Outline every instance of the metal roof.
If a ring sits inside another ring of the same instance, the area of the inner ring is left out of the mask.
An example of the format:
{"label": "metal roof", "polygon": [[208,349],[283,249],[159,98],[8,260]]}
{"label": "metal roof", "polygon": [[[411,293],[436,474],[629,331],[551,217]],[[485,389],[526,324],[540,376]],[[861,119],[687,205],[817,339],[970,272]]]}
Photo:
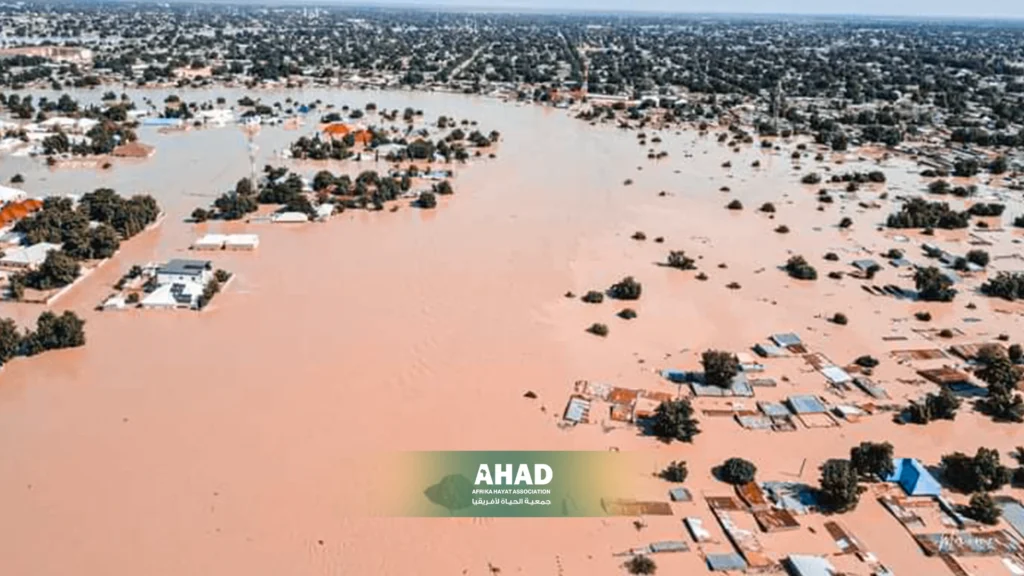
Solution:
{"label": "metal roof", "polygon": [[894,472],[884,480],[898,483],[909,496],[939,496],[941,492],[941,485],[918,460],[910,458],[894,459]]}
{"label": "metal roof", "polygon": [[859,270],[865,272],[869,269],[873,267],[880,267],[880,265],[875,261],[871,259],[860,259],[852,262],[852,265]]}
{"label": "metal roof", "polygon": [[767,416],[774,417],[790,416],[791,414],[790,410],[782,403],[764,402],[759,402],[758,406],[762,413]]}
{"label": "metal roof", "polygon": [[787,401],[794,412],[798,414],[806,414],[823,413],[827,411],[825,406],[817,397],[810,395],[799,395],[797,396],[790,396]]}
{"label": "metal roof", "polygon": [[669,490],[669,494],[672,501],[679,502],[688,502],[692,500],[692,496],[688,489],[684,487],[677,487]]}
{"label": "metal roof", "polygon": [[998,502],[1003,514],[1003,517],[1010,526],[1016,531],[1019,536],[1024,537],[1024,507],[1018,502],[1013,500]]}
{"label": "metal roof", "polygon": [[585,421],[589,413],[589,402],[582,398],[572,397],[569,402],[564,416],[565,420],[571,421],[577,423]]}
{"label": "metal roof", "polygon": [[673,540],[671,541],[663,541],[651,543],[649,548],[652,553],[673,552],[684,552],[690,550],[686,542]]}
{"label": "metal roof", "polygon": [[802,343],[800,337],[794,333],[782,333],[778,334],[775,334],[771,336],[772,341],[777,345],[781,347],[786,347],[794,345],[798,345]]}
{"label": "metal roof", "polygon": [[853,380],[852,376],[840,367],[834,366],[830,366],[821,369],[821,373],[833,384],[840,384],[850,382]]}
{"label": "metal roof", "polygon": [[747,563],[738,553],[731,553],[729,554],[709,554],[706,558],[708,568],[713,571],[747,570]]}
{"label": "metal roof", "polygon": [[834,567],[825,557],[801,555],[791,555],[786,558],[787,563],[794,576],[833,576],[837,573]]}
{"label": "metal roof", "polygon": [[210,269],[211,265],[211,261],[205,260],[173,259],[158,269],[158,274],[185,275],[197,276]]}

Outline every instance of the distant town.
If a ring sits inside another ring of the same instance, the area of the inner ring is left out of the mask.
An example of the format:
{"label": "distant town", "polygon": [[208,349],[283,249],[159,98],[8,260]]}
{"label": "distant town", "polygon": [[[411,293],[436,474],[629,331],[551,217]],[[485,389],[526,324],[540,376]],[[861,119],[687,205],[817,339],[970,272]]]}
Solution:
{"label": "distant town", "polygon": [[[18,2],[0,5],[0,433],[0,574],[400,573],[437,574],[788,574],[794,576],[1024,576],[1024,23],[839,17],[515,13],[318,6]],[[363,493],[384,483],[371,475],[365,454],[439,449],[611,451],[642,456],[634,484],[602,500],[605,517],[566,522],[534,519],[370,519]]]}

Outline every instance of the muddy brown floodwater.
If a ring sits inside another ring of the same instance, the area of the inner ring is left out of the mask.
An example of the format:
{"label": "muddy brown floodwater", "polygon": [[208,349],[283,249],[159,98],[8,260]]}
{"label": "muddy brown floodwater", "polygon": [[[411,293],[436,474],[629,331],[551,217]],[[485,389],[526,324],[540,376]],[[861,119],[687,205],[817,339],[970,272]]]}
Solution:
{"label": "muddy brown floodwater", "polygon": [[[47,170],[29,159],[0,159],[2,174],[25,173],[25,189],[36,194],[82,192],[101,186],[153,194],[169,214],[162,226],[127,243],[118,255],[54,305],[86,317],[88,346],[12,361],[0,374],[0,573],[21,575],[342,574],[489,574],[489,564],[508,574],[622,574],[618,552],[654,541],[683,538],[681,515],[711,516],[696,503],[637,532],[629,518],[544,520],[384,519],[366,517],[362,497],[376,481],[367,469],[368,455],[395,450],[466,449],[618,449],[649,452],[652,469],[637,471],[638,495],[664,499],[665,484],[649,476],[671,459],[686,459],[694,494],[730,492],[711,478],[710,467],[735,454],[756,461],[761,479],[817,479],[817,465],[864,439],[889,439],[900,453],[935,463],[947,451],[1022,444],[1019,431],[972,416],[923,428],[896,427],[884,415],[855,425],[777,435],[744,431],[728,418],[705,418],[695,445],[662,445],[627,428],[607,432],[600,424],[560,430],[558,420],[574,379],[669,390],[653,370],[696,367],[696,352],[712,346],[742,351],[773,332],[798,331],[811,346],[843,364],[866,352],[883,359],[879,375],[900,402],[927,389],[893,382],[908,369],[894,365],[880,336],[893,332],[921,340],[904,319],[917,309],[933,309],[938,324],[964,329],[966,339],[1021,333],[1019,308],[963,293],[954,305],[926,305],[868,296],[853,279],[825,279],[864,251],[905,246],[874,230],[894,204],[866,210],[841,200],[818,213],[814,187],[799,185],[799,174],[823,167],[807,156],[794,171],[788,152],[748,147],[737,153],[692,132],[661,131],[666,159],[649,161],[634,132],[589,126],[558,111],[453,95],[304,90],[263,94],[264,101],[295,99],[422,110],[431,121],[441,114],[474,120],[503,134],[497,159],[456,168],[455,195],[441,200],[436,211],[346,212],[323,225],[187,224],[183,218],[249,173],[245,139],[235,127],[163,135],[144,127],[140,138],[158,149],[148,161],[116,161],[113,170]],[[262,241],[256,253],[202,253],[237,278],[202,314],[92,311],[131,264],[187,256],[187,246],[202,233],[224,229],[259,233]],[[934,573],[941,564],[920,554],[909,537],[877,502],[867,499],[843,522],[896,573]],[[627,274],[644,283],[641,301],[590,306],[561,295],[605,288]],[[791,380],[765,398],[804,392],[824,394],[824,381],[799,360],[779,360],[768,371]],[[864,199],[918,192],[922,185],[911,162],[885,161],[889,184],[860,191]],[[765,538],[770,554],[834,552],[817,519],[818,535]],[[259,136],[261,163],[283,164],[271,155],[315,127],[310,123],[296,131],[264,127]],[[820,270],[817,283],[792,282],[777,267],[799,252]],[[657,266],[670,249],[685,249],[711,279]],[[659,556],[659,572],[704,571],[698,553]],[[238,99],[240,92],[214,90],[182,93],[184,100]],[[1,315],[30,319],[40,310],[4,303]],[[999,234],[993,254],[1017,251],[1010,231]],[[930,240],[967,250],[962,236],[940,234]],[[612,329],[603,340],[582,331],[598,320]],[[879,278],[909,287],[913,283],[888,266]],[[613,316],[623,306],[635,307],[640,317],[628,323]],[[823,320],[839,310],[851,317],[843,328]],[[778,207],[774,220],[754,209],[769,199]],[[133,98],[163,101],[163,92],[128,92]],[[839,171],[874,167],[851,157]],[[735,196],[747,207],[738,213],[723,208]],[[855,219],[852,231],[835,227],[844,214]],[[842,255],[838,264],[820,260],[829,249]],[[629,239],[636,229],[648,234],[646,243]],[[793,230],[785,236],[771,231],[781,223]],[[983,316],[984,323],[964,323],[963,316]]]}

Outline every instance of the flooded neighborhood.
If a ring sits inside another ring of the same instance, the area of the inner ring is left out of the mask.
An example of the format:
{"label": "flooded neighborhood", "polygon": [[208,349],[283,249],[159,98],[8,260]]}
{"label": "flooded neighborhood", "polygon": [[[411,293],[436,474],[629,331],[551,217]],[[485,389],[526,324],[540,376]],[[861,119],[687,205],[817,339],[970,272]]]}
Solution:
{"label": "flooded neighborhood", "polygon": [[[602,17],[366,11],[348,8],[0,6],[0,291],[0,574],[611,574],[1024,575],[1024,400],[1019,389],[1024,358],[1023,27],[831,20],[788,27],[784,22]],[[636,457],[628,494],[610,494],[601,518],[398,518],[379,515],[368,498],[383,482],[374,455],[437,450],[622,452]],[[739,55],[763,54],[763,79],[724,48],[730,42]],[[378,50],[375,55],[326,30],[332,24]],[[942,54],[941,35],[960,52]]]}

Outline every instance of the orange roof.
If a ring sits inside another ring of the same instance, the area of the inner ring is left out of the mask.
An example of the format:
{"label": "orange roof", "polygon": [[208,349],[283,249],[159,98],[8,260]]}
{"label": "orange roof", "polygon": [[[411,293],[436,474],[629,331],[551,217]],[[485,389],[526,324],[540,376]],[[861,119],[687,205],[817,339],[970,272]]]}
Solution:
{"label": "orange roof", "polygon": [[43,203],[35,199],[28,199],[23,201],[9,204],[0,209],[0,226],[5,226],[10,223],[14,222],[23,218],[29,214],[42,208]]}
{"label": "orange roof", "polygon": [[368,145],[372,142],[373,138],[373,134],[368,130],[360,130],[354,133],[354,137],[357,144]]}
{"label": "orange roof", "polygon": [[338,122],[340,123],[332,123],[325,126],[322,130],[325,134],[338,137],[343,137],[352,132],[352,128],[346,124]]}

